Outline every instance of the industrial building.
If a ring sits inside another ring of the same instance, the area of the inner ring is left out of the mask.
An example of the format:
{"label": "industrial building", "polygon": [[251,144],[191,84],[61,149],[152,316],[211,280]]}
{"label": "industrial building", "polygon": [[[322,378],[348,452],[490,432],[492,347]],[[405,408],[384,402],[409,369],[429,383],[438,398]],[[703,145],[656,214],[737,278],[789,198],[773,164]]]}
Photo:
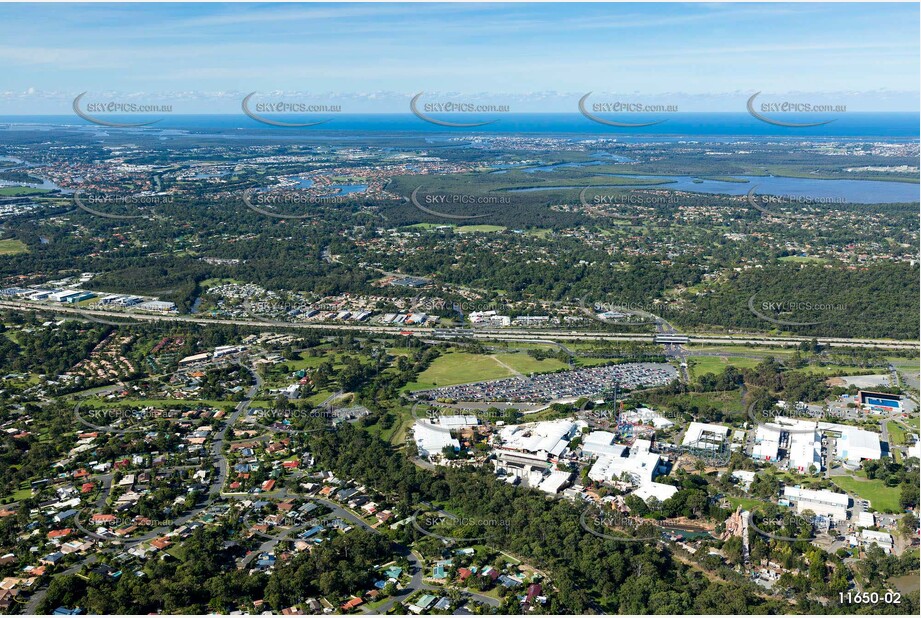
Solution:
{"label": "industrial building", "polygon": [[857,400],[858,404],[872,410],[883,412],[900,412],[902,408],[901,397],[893,394],[865,391],[858,391]]}
{"label": "industrial building", "polygon": [[586,423],[567,420],[557,420],[506,426],[501,429],[498,436],[502,450],[514,451],[519,453],[533,456],[544,461],[559,457],[568,446],[569,442],[577,435]]}
{"label": "industrial building", "polygon": [[683,438],[682,445],[688,447],[715,451],[720,449],[725,442],[729,431],[728,427],[719,425],[695,422],[691,422],[688,427]]}
{"label": "industrial building", "polygon": [[430,457],[434,454],[441,454],[445,447],[452,447],[455,451],[460,449],[460,445],[458,441],[451,436],[450,429],[424,420],[418,420],[413,426],[413,434],[418,450],[420,457]]}
{"label": "industrial building", "polygon": [[854,468],[859,467],[861,462],[865,460],[876,460],[882,457],[882,450],[879,434],[851,426],[832,423],[819,423],[818,427],[820,431],[828,433],[836,438],[836,450],[835,457],[847,466]]}
{"label": "industrial building", "polygon": [[[658,454],[650,452],[651,443],[647,440],[636,440],[632,447],[624,445],[605,443],[610,432],[593,432],[586,437],[586,444],[596,445],[596,450],[602,453],[589,470],[588,477],[594,481],[611,483],[627,482],[637,487],[633,493],[645,501],[654,496],[658,501],[663,501],[671,497],[678,491],[676,487],[652,481],[660,470],[661,461]],[[595,434],[603,435],[591,438]]]}
{"label": "industrial building", "polygon": [[848,495],[824,490],[813,490],[787,486],[784,490],[784,498],[795,504],[798,514],[802,514],[808,510],[817,515],[825,516],[837,521],[847,521],[847,511],[850,500]]}

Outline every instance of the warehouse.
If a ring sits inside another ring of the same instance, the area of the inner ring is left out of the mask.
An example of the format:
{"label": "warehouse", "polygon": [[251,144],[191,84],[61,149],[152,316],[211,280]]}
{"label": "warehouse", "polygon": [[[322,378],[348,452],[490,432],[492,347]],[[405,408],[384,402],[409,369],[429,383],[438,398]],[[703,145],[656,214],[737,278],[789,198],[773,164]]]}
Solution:
{"label": "warehouse", "polygon": [[612,482],[626,480],[635,485],[641,486],[652,482],[658,471],[660,460],[659,455],[649,451],[649,442],[645,440],[637,440],[632,448],[621,445],[613,445],[621,452],[603,455],[594,463],[589,472],[589,478],[597,482]]}
{"label": "warehouse", "polygon": [[899,412],[902,408],[900,396],[887,393],[882,393],[867,391],[859,391],[857,397],[857,403],[872,410],[877,410],[887,412]]}
{"label": "warehouse", "polygon": [[851,426],[832,423],[819,423],[819,430],[830,433],[837,436],[835,457],[849,467],[859,467],[861,462],[865,460],[876,460],[882,457],[882,449],[878,434]]}
{"label": "warehouse", "polygon": [[807,510],[819,515],[831,518],[837,521],[847,521],[847,510],[850,500],[848,495],[824,490],[813,490],[787,486],[784,490],[784,497],[789,501],[795,503],[798,514],[802,514]]}
{"label": "warehouse", "polygon": [[756,432],[752,452],[752,458],[758,461],[777,462],[781,437],[781,433],[780,429],[772,426],[763,425],[759,425]]}
{"label": "warehouse", "polygon": [[545,461],[552,457],[559,457],[567,447],[569,443],[585,424],[584,422],[577,423],[569,420],[558,420],[507,426],[502,428],[499,433],[499,438],[504,449],[522,452],[533,455]]}
{"label": "warehouse", "polygon": [[688,427],[683,439],[682,445],[689,447],[717,451],[722,445],[726,440],[729,430],[727,427],[719,425],[695,422],[691,422]]}
{"label": "warehouse", "polygon": [[438,426],[423,420],[418,420],[413,426],[413,433],[420,457],[428,457],[441,454],[445,447],[451,447],[456,451],[460,449],[460,445],[458,441],[452,437],[449,429]]}

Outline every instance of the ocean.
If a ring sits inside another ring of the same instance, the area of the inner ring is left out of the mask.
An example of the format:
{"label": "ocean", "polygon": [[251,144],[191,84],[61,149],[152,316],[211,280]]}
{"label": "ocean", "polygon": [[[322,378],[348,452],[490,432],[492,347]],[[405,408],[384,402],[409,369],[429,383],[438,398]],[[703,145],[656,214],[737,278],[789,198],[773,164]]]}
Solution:
{"label": "ocean", "polygon": [[11,130],[49,130],[66,126],[110,134],[138,132],[180,135],[189,132],[204,136],[226,137],[232,135],[288,137],[319,136],[342,137],[348,135],[377,133],[451,135],[535,135],[600,137],[631,141],[691,139],[718,140],[741,138],[765,139],[856,140],[881,140],[918,141],[921,130],[921,114],[910,112],[873,113],[858,112],[819,114],[795,114],[778,116],[785,122],[815,122],[833,119],[831,123],[821,126],[797,128],[776,126],[759,120],[746,113],[678,113],[618,115],[617,120],[623,122],[644,122],[664,120],[661,124],[639,128],[613,127],[597,123],[578,113],[536,114],[440,114],[436,119],[462,123],[493,122],[481,127],[446,127],[427,122],[411,114],[344,114],[272,115],[270,119],[285,122],[312,122],[328,120],[325,124],[303,128],[277,127],[261,123],[241,113],[237,115],[179,115],[166,113],[158,115],[99,115],[100,119],[112,122],[134,123],[158,120],[157,124],[143,128],[109,128],[93,124],[75,115],[53,116],[0,116],[0,132]]}

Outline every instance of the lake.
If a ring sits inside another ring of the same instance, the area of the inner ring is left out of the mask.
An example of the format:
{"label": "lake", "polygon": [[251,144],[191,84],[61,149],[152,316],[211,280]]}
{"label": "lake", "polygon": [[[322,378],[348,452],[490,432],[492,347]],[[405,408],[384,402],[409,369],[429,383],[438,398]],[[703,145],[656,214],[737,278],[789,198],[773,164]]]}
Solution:
{"label": "lake", "polygon": [[[652,188],[692,192],[741,196],[756,188],[756,194],[780,195],[799,198],[824,199],[841,199],[851,203],[871,204],[876,203],[919,203],[919,185],[912,183],[862,180],[797,178],[774,176],[742,176],[734,177],[745,182],[732,182],[703,179],[692,176],[657,176],[624,174],[612,176],[637,180],[669,180],[668,184],[632,184],[628,188]],[[581,189],[583,186],[553,187],[533,187],[509,190],[509,192],[526,192],[571,189]]]}

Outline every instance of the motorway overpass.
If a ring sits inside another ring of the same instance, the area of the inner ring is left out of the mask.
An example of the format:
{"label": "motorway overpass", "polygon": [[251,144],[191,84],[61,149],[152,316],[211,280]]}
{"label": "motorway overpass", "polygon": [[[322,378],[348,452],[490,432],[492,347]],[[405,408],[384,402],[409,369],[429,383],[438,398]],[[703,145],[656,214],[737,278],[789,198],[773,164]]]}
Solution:
{"label": "motorway overpass", "polygon": [[[277,328],[334,331],[350,331],[364,333],[451,339],[463,338],[525,342],[536,339],[572,341],[638,341],[655,343],[655,333],[608,333],[601,331],[565,329],[520,329],[512,328],[454,329],[356,324],[295,323],[280,321],[234,318],[222,318],[196,315],[150,314],[104,310],[86,310],[66,305],[54,305],[38,302],[0,301],[0,309],[70,315],[93,321],[110,322],[114,325],[131,325],[126,320],[150,322],[180,322],[207,325],[234,325],[258,328]],[[794,345],[811,341],[814,337],[792,336],[776,336],[753,334],[723,335],[701,333],[688,335],[690,344],[729,344],[763,346]],[[815,337],[819,344],[831,347],[851,347],[919,350],[919,341],[857,338]]]}

